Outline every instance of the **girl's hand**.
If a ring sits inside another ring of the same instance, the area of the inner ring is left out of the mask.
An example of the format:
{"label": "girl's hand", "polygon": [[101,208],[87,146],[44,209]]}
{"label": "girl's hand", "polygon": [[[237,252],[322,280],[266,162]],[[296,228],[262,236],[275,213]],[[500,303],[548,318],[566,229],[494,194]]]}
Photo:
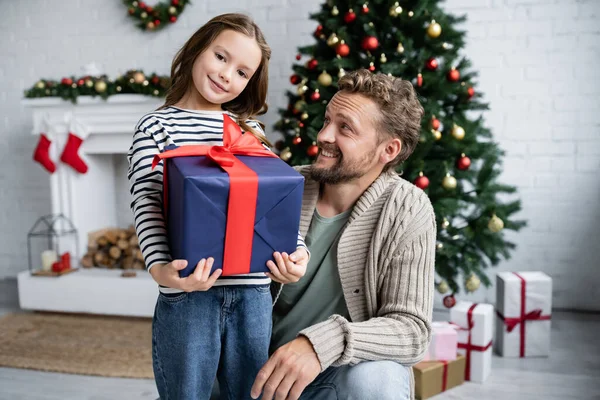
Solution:
{"label": "girl's hand", "polygon": [[271,273],[266,273],[272,280],[284,284],[293,283],[298,281],[305,274],[309,258],[308,253],[305,248],[299,247],[295,252],[291,254],[275,252],[273,256],[276,262],[269,260],[266,265],[270,269]]}
{"label": "girl's hand", "polygon": [[161,265],[155,265],[150,269],[150,273],[156,282],[161,285],[171,288],[184,290],[185,292],[200,291],[205,291],[211,288],[221,274],[222,270],[218,269],[209,276],[214,260],[213,258],[209,258],[200,260],[192,274],[182,279],[179,275],[179,271],[184,269],[188,264],[186,260],[174,260],[170,263]]}

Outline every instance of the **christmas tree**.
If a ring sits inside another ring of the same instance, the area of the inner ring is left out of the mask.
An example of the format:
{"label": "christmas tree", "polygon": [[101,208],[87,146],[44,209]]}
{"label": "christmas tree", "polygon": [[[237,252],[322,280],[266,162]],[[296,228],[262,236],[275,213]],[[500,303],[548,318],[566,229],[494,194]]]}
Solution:
{"label": "christmas tree", "polygon": [[[322,126],[327,103],[337,91],[337,80],[348,71],[365,67],[374,73],[389,74],[412,82],[425,110],[420,141],[413,155],[397,169],[403,177],[425,191],[434,206],[438,229],[436,256],[436,282],[438,291],[458,293],[463,286],[468,292],[476,291],[482,281],[487,286],[491,283],[485,272],[488,267],[508,258],[515,245],[505,238],[503,229],[518,230],[526,223],[510,217],[520,209],[520,202],[506,195],[515,192],[515,188],[498,182],[503,152],[493,140],[490,130],[485,127],[481,114],[488,108],[475,88],[476,73],[470,70],[470,61],[459,53],[465,42],[465,33],[456,28],[465,18],[446,13],[439,5],[440,0],[406,0],[399,2],[386,0],[348,1],[329,1],[321,6],[321,11],[310,16],[316,21],[315,44],[299,48],[290,81],[294,88],[287,93],[289,101],[287,109],[279,110],[281,117],[274,128],[285,136],[276,144],[281,158],[293,165],[309,164],[317,154],[316,137]],[[454,296],[447,296],[445,303],[453,304]]]}

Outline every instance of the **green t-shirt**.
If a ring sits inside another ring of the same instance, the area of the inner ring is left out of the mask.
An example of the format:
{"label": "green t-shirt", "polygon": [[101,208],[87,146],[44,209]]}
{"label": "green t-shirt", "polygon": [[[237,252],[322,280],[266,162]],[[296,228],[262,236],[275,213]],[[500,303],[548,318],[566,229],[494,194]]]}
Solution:
{"label": "green t-shirt", "polygon": [[321,217],[315,209],[305,241],[311,253],[306,273],[298,282],[284,285],[281,293],[273,309],[273,332],[271,342],[271,352],[294,339],[301,330],[327,319],[334,314],[339,314],[349,319],[349,315],[343,294],[337,264],[337,245],[343,229],[351,213],[351,209],[345,212],[330,218]]}

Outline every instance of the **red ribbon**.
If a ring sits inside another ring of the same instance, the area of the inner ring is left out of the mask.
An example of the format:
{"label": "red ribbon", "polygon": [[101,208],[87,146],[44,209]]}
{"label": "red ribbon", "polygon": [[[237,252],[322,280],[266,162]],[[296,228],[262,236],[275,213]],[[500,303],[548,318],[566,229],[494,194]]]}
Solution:
{"label": "red ribbon", "polygon": [[448,368],[448,362],[446,361],[441,361],[443,364],[443,369],[442,388],[442,392],[446,391],[447,386]]}
{"label": "red ribbon", "polygon": [[469,309],[467,314],[468,328],[460,328],[468,331],[468,336],[467,343],[458,343],[457,347],[466,350],[466,361],[465,376],[465,380],[470,380],[471,362],[471,351],[476,351],[483,352],[490,348],[492,344],[492,340],[485,346],[472,345],[471,341],[472,337],[471,333],[474,326],[473,315],[473,311],[478,304],[474,303]]}
{"label": "red ribbon", "polygon": [[507,328],[507,332],[512,332],[516,326],[520,324],[520,357],[525,357],[525,344],[526,340],[525,333],[526,321],[543,320],[551,320],[551,315],[542,316],[542,309],[535,309],[525,314],[526,306],[526,282],[524,278],[517,273],[513,272],[521,281],[521,303],[520,316],[515,318],[505,318],[498,310],[497,313],[498,317],[503,320]]}
{"label": "red ribbon", "polygon": [[[255,136],[250,134],[242,134],[240,127],[227,115],[223,113],[223,146],[194,145],[184,146],[158,154],[153,158],[152,169],[162,160],[175,157],[198,156],[207,156],[222,168],[229,176],[230,182],[223,264],[223,276],[249,273],[251,260],[257,197],[258,193],[258,177],[256,173],[234,156],[239,155],[277,158],[275,154],[265,148]],[[163,166],[164,198],[164,210],[167,211],[167,183],[166,162]]]}

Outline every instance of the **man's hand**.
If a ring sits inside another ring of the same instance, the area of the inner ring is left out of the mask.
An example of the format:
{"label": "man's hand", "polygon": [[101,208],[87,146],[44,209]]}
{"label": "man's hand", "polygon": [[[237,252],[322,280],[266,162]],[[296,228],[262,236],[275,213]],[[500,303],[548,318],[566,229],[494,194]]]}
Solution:
{"label": "man's hand", "polygon": [[262,400],[271,400],[274,398],[277,400],[297,400],[300,396],[305,388],[318,376],[321,371],[320,363],[310,341],[305,336],[300,336],[279,348],[261,369],[258,374],[251,391],[251,395],[253,399],[257,399],[262,392]]}
{"label": "man's hand", "polygon": [[277,252],[273,253],[273,257],[277,263],[276,264],[270,260],[267,263],[267,267],[270,269],[271,273],[265,273],[268,277],[277,282],[284,284],[293,283],[298,281],[305,274],[309,258],[306,249],[300,246],[295,252],[290,255],[286,253],[281,253]]}
{"label": "man's hand", "polygon": [[221,270],[219,269],[209,276],[212,267],[215,259],[211,258],[200,260],[192,274],[184,278],[179,277],[179,271],[184,269],[188,264],[186,260],[175,260],[170,263],[162,265],[155,265],[150,269],[150,273],[155,281],[161,285],[171,288],[184,290],[185,292],[200,291],[205,291],[211,288],[221,274]]}

